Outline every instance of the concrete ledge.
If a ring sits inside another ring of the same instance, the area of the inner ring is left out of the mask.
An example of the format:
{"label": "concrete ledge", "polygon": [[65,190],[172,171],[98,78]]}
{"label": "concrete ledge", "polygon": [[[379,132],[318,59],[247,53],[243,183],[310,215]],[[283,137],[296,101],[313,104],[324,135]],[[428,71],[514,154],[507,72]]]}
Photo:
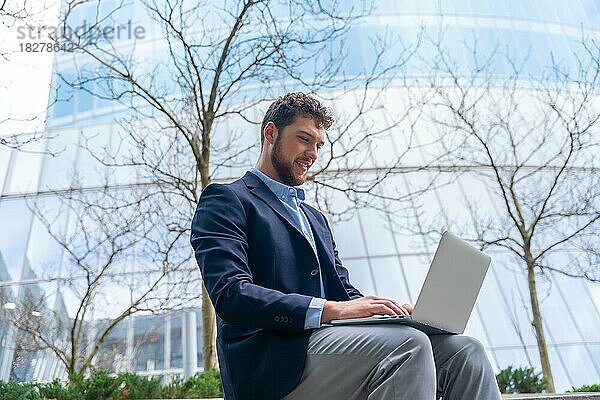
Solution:
{"label": "concrete ledge", "polygon": [[576,400],[600,400],[600,393],[569,393],[565,394],[519,394],[503,395],[503,399],[520,400]]}

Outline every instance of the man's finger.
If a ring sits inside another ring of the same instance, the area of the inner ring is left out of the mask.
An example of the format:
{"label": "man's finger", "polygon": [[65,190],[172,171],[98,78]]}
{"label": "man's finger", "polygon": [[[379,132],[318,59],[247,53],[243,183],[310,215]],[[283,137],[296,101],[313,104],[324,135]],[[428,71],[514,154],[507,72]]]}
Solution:
{"label": "man's finger", "polygon": [[397,315],[408,315],[407,311],[395,302],[391,300],[385,299],[381,299],[383,300],[378,300],[374,302],[377,304],[383,304],[394,311],[396,316]]}
{"label": "man's finger", "polygon": [[374,310],[373,315],[378,314],[384,314],[388,315],[393,316],[397,315],[397,312],[393,310],[393,309],[382,303],[381,303],[374,305]]}

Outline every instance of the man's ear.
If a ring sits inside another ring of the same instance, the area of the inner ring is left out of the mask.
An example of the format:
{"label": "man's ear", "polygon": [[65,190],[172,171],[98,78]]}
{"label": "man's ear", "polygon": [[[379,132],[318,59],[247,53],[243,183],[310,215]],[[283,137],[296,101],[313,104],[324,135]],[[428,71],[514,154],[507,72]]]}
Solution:
{"label": "man's ear", "polygon": [[278,129],[274,123],[270,121],[265,126],[264,131],[263,129],[263,134],[265,141],[272,145],[274,144],[278,133]]}

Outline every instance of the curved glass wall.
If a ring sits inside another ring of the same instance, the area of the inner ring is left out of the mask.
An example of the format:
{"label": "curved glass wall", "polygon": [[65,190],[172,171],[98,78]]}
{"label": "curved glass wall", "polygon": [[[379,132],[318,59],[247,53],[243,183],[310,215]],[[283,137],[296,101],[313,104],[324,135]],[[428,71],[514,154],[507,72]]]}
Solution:
{"label": "curved glass wall", "polygon": [[[416,55],[403,68],[402,79],[387,81],[385,74],[372,84],[384,88],[379,100],[383,108],[370,116],[374,126],[385,125],[388,117],[402,107],[408,96],[424,89],[422,83],[432,81],[433,69],[427,67],[439,50],[432,44],[441,37],[441,48],[451,54],[461,76],[466,77],[478,66],[464,44],[476,44],[481,57],[496,51],[506,56],[495,60],[491,80],[500,87],[515,66],[507,60],[522,64],[521,76],[532,80],[544,78],[552,55],[556,63],[566,70],[576,69],[575,57],[582,37],[600,39],[600,7],[597,2],[580,0],[572,2],[446,1],[376,1],[373,13],[349,30],[344,40],[349,44],[344,70],[349,76],[364,74],[373,63],[371,38],[389,31],[410,45],[422,40]],[[2,296],[8,302],[29,291],[44,299],[47,307],[67,319],[73,316],[73,297],[58,278],[67,275],[64,250],[54,242],[32,210],[32,204],[56,211],[59,203],[56,192],[74,187],[100,193],[106,189],[124,191],[154,185],[133,168],[116,172],[96,164],[92,153],[81,148],[84,143],[98,150],[123,148],[122,130],[115,117],[127,113],[124,107],[63,86],[56,75],[57,99],[67,99],[54,105],[47,131],[52,139],[36,144],[32,150],[63,149],[57,157],[20,152],[0,147],[0,271]],[[383,203],[346,213],[342,218],[331,217],[337,246],[356,286],[364,292],[415,302],[436,244],[431,235],[420,234],[434,225],[474,230],[468,205],[476,192],[483,212],[501,222],[501,205],[475,169],[465,173],[443,172],[447,184],[429,189],[409,204],[403,203],[402,220],[394,220],[394,204]],[[600,382],[600,285],[554,273],[548,273],[540,283],[545,328],[557,390]],[[509,252],[489,250],[494,260],[466,330],[483,342],[496,369],[512,366],[532,366],[538,371],[542,370],[531,324],[526,274]],[[156,315],[139,314],[120,323],[103,345],[96,364],[115,370],[130,370],[152,375],[169,376],[183,373],[184,310],[178,309]],[[0,379],[47,380],[65,373],[55,358],[42,351],[29,351],[19,344],[17,333],[5,323],[0,326]],[[365,178],[401,155],[406,145],[401,125],[371,152],[361,153],[348,162],[360,164],[357,174]],[[118,17],[125,21],[134,14],[149,35],[137,45],[148,60],[160,60],[164,50],[159,31],[135,6]],[[433,167],[409,174],[393,174],[381,191],[407,190],[433,180],[440,171]],[[238,142],[250,146],[258,141],[257,127],[238,117],[219,121],[214,129],[224,132],[247,132]],[[236,178],[253,164],[258,149],[254,146],[237,165],[229,165],[213,170],[213,179],[226,181]],[[361,89],[352,88],[329,103],[339,117],[357,106],[350,99]],[[124,272],[135,279],[151,261],[134,248]],[[67,78],[75,73],[72,55],[59,53],[54,66]],[[404,155],[402,166],[420,165],[431,155],[422,149]],[[415,137],[416,144],[423,144],[436,135],[435,127],[422,122]],[[74,224],[73,211],[62,210],[54,228],[68,232]],[[91,335],[106,323],[103,313],[96,309],[89,322]],[[327,202],[341,209],[348,199],[334,192]],[[259,105],[249,113],[259,121],[266,105]],[[307,65],[303,72],[307,78],[315,74],[315,67]],[[566,258],[573,249],[564,247],[555,256]],[[530,89],[525,81],[517,93],[525,97]],[[387,52],[380,62],[385,64],[394,58],[393,52]],[[242,90],[247,94],[254,90],[250,81]],[[193,263],[186,265],[190,274],[197,274]],[[333,50],[342,44],[334,40],[330,45]],[[86,19],[85,10],[73,18]],[[199,345],[198,366],[202,365]],[[159,74],[156,79],[169,79]]]}

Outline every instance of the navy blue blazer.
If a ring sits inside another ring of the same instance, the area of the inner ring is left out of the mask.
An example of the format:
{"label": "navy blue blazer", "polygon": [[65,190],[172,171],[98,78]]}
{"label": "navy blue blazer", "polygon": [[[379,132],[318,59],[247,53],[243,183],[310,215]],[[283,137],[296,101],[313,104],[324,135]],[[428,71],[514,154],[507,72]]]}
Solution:
{"label": "navy blue blazer", "polygon": [[311,330],[304,330],[305,317],[312,297],[320,297],[319,264],[327,300],[343,301],[361,297],[361,293],[349,283],[348,272],[339,259],[330,228],[325,218],[318,210],[305,204],[301,205],[311,226],[317,247],[318,259],[308,241],[295,224],[288,210],[266,185],[249,171],[244,177],[228,184],[210,184],[203,191],[192,222],[191,242],[200,271],[217,316],[217,353],[226,400],[277,400],[288,394],[299,383],[304,367]]}

